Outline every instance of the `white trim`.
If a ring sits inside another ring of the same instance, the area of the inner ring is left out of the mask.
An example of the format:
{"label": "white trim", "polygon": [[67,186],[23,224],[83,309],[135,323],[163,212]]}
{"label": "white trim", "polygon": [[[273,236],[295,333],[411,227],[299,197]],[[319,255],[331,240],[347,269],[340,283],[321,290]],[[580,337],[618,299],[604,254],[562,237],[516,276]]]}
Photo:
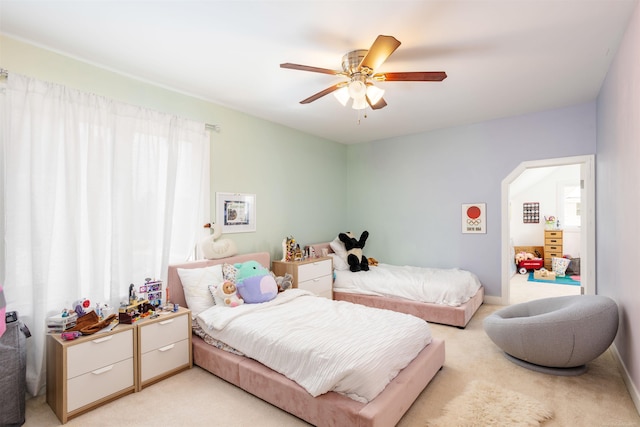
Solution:
{"label": "white trim", "polygon": [[635,386],[627,369],[619,353],[615,344],[611,344],[610,350],[621,374],[621,376],[638,413],[640,413],[640,394],[638,390]]}
{"label": "white trim", "polygon": [[509,204],[509,185],[527,169],[532,168],[559,166],[574,164],[581,164],[581,177],[584,181],[584,190],[582,195],[581,244],[580,254],[581,258],[581,281],[583,293],[592,295],[596,294],[595,255],[595,155],[590,155],[549,159],[523,162],[517,167],[501,182],[501,231],[502,235],[501,250],[501,282],[502,286],[501,305],[508,305],[510,301],[510,283],[511,273],[509,269],[510,243]]}

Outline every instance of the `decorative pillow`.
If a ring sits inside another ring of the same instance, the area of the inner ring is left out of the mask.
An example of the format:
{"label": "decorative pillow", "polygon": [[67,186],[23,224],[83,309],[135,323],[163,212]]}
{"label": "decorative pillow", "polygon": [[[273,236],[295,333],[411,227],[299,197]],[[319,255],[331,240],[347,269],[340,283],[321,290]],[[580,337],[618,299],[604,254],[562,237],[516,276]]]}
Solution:
{"label": "decorative pillow", "polygon": [[566,270],[571,260],[566,258],[564,258],[552,257],[552,271],[559,277],[565,277]]}
{"label": "decorative pillow", "polygon": [[336,237],[329,245],[336,255],[337,254],[346,264],[347,260],[347,252],[343,242],[338,238],[340,237]]}
{"label": "decorative pillow", "polygon": [[338,270],[342,271],[345,270],[349,270],[349,265],[339,256],[335,253],[329,253],[328,256],[330,256],[333,260],[333,266],[334,270]]}
{"label": "decorative pillow", "polygon": [[211,295],[214,301],[214,305],[223,305],[224,307],[224,302],[219,296],[217,293],[217,289],[224,281],[217,284],[209,285],[208,288]]}
{"label": "decorative pillow", "polygon": [[182,283],[186,302],[192,314],[193,320],[201,312],[216,304],[209,290],[209,285],[213,284],[217,285],[224,280],[222,273],[222,264],[202,268],[188,269],[177,268],[177,271]]}
{"label": "decorative pillow", "polygon": [[236,282],[237,272],[237,268],[232,264],[224,263],[222,267],[222,272],[224,279],[225,280],[230,281],[234,283]]}

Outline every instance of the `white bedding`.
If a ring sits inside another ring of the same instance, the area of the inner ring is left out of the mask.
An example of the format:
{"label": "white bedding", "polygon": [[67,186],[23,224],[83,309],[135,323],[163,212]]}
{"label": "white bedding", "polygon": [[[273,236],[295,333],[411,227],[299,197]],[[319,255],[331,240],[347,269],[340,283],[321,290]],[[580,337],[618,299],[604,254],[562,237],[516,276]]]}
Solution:
{"label": "white bedding", "polygon": [[477,276],[469,271],[458,269],[443,269],[409,266],[397,266],[382,263],[376,266],[371,266],[369,271],[356,272],[335,270],[334,291],[356,293],[371,295],[398,297],[417,301],[440,304],[451,306],[458,306],[468,301],[480,288],[481,284]]}
{"label": "white bedding", "polygon": [[398,373],[412,361],[423,348],[431,342],[431,330],[425,321],[409,315],[318,297],[301,289],[291,289],[277,295],[274,300],[259,304],[246,304],[233,308],[216,305],[199,314],[196,320],[208,334],[291,379],[299,384],[315,397],[329,391],[335,391],[346,395],[357,401],[367,402],[375,398]]}

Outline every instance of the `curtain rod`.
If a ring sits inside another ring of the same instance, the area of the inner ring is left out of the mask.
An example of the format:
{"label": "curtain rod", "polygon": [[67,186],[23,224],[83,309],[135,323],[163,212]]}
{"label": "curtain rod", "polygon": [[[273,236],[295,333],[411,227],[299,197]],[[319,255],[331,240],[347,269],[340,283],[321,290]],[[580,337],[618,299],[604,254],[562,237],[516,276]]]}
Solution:
{"label": "curtain rod", "polygon": [[[221,129],[219,125],[205,123],[205,129],[211,131],[220,132]],[[8,77],[8,70],[4,69],[5,68],[0,68],[0,78],[4,78]]]}

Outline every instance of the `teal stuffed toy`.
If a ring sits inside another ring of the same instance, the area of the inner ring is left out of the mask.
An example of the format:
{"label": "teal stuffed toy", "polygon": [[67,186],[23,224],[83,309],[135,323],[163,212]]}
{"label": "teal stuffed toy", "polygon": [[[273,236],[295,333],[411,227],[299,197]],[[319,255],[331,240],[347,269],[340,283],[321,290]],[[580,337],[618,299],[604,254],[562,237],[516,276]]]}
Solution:
{"label": "teal stuffed toy", "polygon": [[278,293],[278,287],[274,278],[266,268],[256,261],[247,261],[247,262],[233,264],[237,270],[236,279],[236,286],[239,293],[245,303],[259,303],[269,301],[276,297]]}

